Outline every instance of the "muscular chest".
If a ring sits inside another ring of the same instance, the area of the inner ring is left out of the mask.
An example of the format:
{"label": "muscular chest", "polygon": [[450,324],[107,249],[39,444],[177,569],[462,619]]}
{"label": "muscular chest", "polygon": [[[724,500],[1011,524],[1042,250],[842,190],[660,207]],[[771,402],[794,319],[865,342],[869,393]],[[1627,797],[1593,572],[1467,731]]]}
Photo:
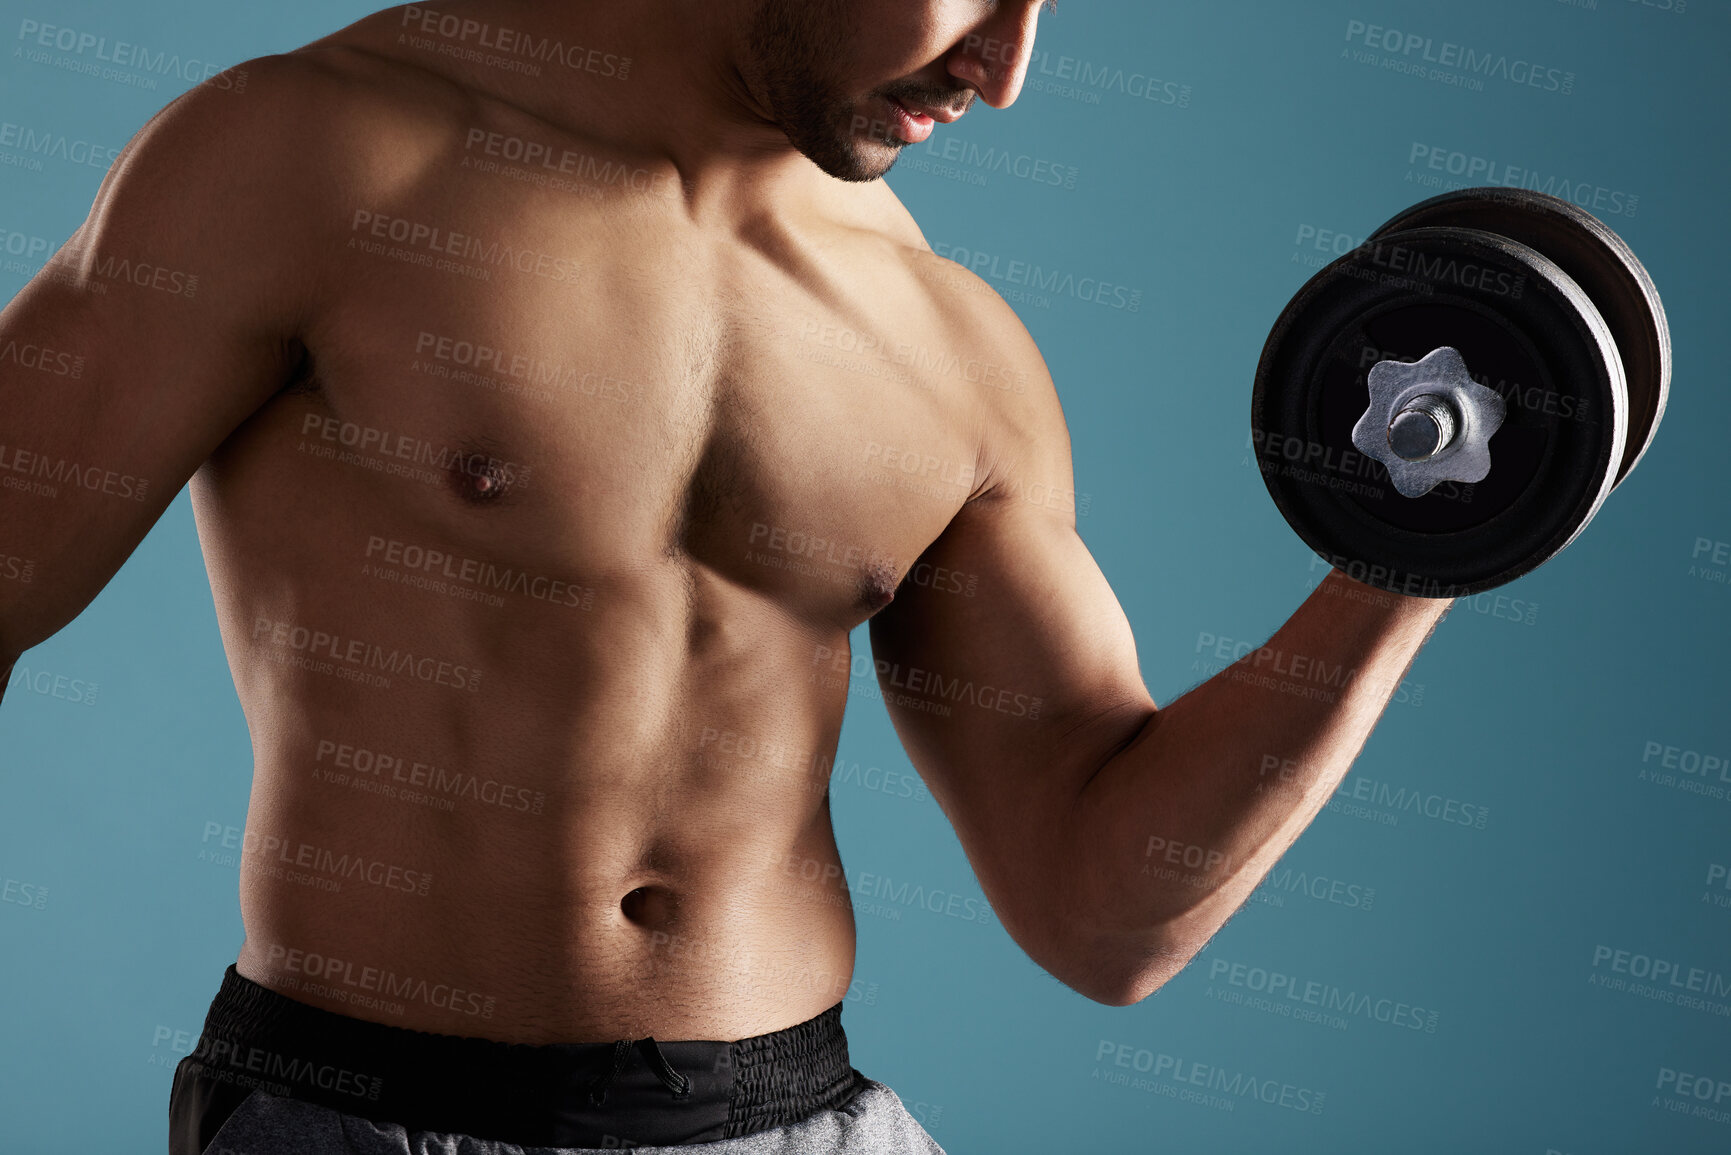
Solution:
{"label": "muscular chest", "polygon": [[329,484],[355,491],[384,517],[414,523],[424,533],[597,579],[661,563],[694,564],[823,619],[852,622],[879,607],[969,494],[975,481],[982,397],[990,370],[914,317],[895,291],[896,276],[822,257],[793,268],[741,245],[700,242],[647,218],[631,230],[536,229],[520,237],[474,229],[390,243],[382,252],[371,237],[344,252],[344,298],[310,344],[310,379],[282,399],[297,454],[318,459]]}

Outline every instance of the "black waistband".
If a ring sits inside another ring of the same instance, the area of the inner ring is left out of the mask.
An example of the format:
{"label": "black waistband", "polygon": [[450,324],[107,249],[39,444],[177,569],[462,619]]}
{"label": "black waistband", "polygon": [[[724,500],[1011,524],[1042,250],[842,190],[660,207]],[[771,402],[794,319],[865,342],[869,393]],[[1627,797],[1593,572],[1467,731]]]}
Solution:
{"label": "black waistband", "polygon": [[359,1020],[303,1004],[246,979],[230,966],[209,1012],[197,1048],[184,1064],[193,1078],[253,1087],[415,1131],[447,1132],[519,1144],[606,1147],[699,1143],[740,1136],[801,1121],[822,1108],[844,1106],[860,1090],[840,1021],[840,1002],[803,1024],[737,1041],[623,1040],[617,1043],[528,1045],[422,1032]]}

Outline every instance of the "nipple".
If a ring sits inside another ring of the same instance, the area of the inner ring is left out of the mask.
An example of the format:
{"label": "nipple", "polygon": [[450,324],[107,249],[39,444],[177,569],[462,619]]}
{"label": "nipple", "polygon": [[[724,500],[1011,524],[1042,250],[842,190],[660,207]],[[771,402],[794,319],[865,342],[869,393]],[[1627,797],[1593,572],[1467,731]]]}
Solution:
{"label": "nipple", "polygon": [[471,503],[481,504],[496,500],[511,488],[513,479],[511,465],[485,454],[476,453],[460,456],[452,461],[447,472],[450,483],[461,498]]}
{"label": "nipple", "polygon": [[887,561],[876,561],[864,566],[857,584],[857,595],[860,603],[874,615],[894,601],[897,585],[896,567]]}

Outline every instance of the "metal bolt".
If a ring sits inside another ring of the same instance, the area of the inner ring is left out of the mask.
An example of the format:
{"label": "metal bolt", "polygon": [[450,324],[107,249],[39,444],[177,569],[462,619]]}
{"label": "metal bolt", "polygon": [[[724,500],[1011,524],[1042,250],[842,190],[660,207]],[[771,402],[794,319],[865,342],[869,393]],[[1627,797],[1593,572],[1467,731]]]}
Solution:
{"label": "metal bolt", "polygon": [[1450,445],[1459,426],[1456,413],[1446,399],[1433,394],[1425,394],[1408,401],[1390,423],[1387,432],[1387,441],[1391,450],[1404,461],[1424,461],[1434,457]]}
{"label": "metal bolt", "polygon": [[1385,359],[1371,367],[1366,377],[1369,405],[1354,426],[1351,440],[1356,449],[1386,467],[1393,487],[1403,498],[1421,498],[1445,480],[1471,484],[1484,480],[1490,470],[1489,441],[1505,421],[1506,405],[1500,393],[1474,382],[1458,349],[1443,345],[1414,363]]}

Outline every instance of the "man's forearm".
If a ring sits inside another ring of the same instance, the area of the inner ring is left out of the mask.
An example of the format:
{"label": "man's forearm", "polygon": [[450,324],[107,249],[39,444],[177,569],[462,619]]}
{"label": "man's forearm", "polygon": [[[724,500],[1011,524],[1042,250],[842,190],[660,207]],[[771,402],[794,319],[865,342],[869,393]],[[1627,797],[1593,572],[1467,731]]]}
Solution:
{"label": "man's forearm", "polygon": [[1193,956],[1245,900],[1337,788],[1427,637],[1452,603],[1387,594],[1333,573],[1266,644],[1163,709],[1091,779],[1080,797],[1073,843],[1102,949],[1114,952],[1130,998],[1145,997]]}

